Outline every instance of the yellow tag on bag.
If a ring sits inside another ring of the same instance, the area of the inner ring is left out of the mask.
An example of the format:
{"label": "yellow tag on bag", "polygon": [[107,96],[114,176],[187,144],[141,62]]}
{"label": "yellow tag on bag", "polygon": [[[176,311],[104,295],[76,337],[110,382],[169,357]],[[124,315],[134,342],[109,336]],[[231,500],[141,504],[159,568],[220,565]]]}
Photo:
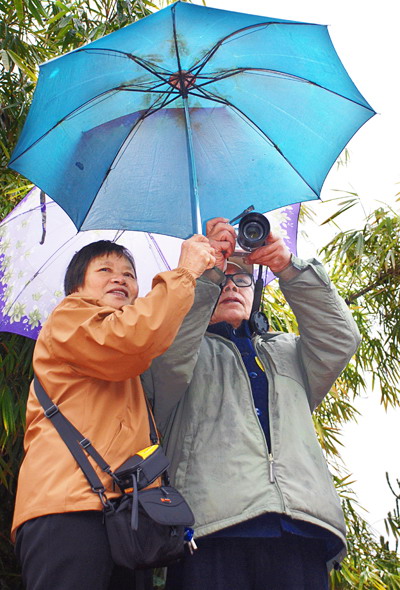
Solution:
{"label": "yellow tag on bag", "polygon": [[138,490],[145,488],[152,483],[168,469],[169,462],[161,446],[157,444],[145,448],[139,451],[122,464],[114,473],[118,486],[123,490],[128,491],[132,486],[132,478],[135,477]]}

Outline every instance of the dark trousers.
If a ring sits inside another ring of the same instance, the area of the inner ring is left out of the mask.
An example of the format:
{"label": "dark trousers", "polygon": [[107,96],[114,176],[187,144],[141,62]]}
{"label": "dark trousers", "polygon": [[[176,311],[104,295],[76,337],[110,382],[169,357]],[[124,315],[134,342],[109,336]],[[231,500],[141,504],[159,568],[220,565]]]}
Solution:
{"label": "dark trousers", "polygon": [[15,552],[22,566],[22,578],[26,590],[152,590],[152,570],[135,571],[115,566],[112,559],[101,512],[95,511],[80,512],[48,515],[28,521],[18,529]]}
{"label": "dark trousers", "polygon": [[325,551],[320,541],[284,533],[283,537],[271,538],[210,538],[197,541],[198,549],[193,556],[188,555],[179,563],[168,568],[166,590],[328,590],[328,574],[324,556]]}

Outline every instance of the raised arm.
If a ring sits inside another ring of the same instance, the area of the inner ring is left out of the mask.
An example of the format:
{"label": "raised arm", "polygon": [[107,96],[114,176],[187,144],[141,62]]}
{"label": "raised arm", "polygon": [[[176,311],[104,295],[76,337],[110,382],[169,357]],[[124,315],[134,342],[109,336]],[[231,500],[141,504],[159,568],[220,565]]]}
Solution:
{"label": "raised arm", "polygon": [[358,348],[361,339],[359,331],[350,311],[344,301],[339,295],[321,263],[315,259],[304,261],[292,256],[292,264],[279,275],[280,288],[295,314],[298,322],[300,335],[298,342],[299,353],[309,386],[309,401],[312,411],[321,402]]}
{"label": "raised arm", "polygon": [[151,366],[141,377],[144,390],[152,403],[156,421],[161,431],[171,413],[184,394],[192,378],[194,368],[196,364],[202,340],[220,293],[220,283],[224,275],[217,270],[207,272],[197,282],[194,302],[181,327],[173,343],[163,355],[153,360]]}
{"label": "raised arm", "polygon": [[144,389],[153,404],[154,415],[161,431],[171,413],[184,394],[191,380],[197,360],[203,337],[220,294],[220,286],[224,278],[223,271],[226,265],[226,260],[234,251],[236,240],[234,229],[227,222],[226,218],[214,218],[207,223],[207,237],[214,250],[215,258],[215,268],[207,271],[197,280],[194,304],[185,319],[174,342],[164,354],[153,361],[151,367],[141,376]]}
{"label": "raised arm", "polygon": [[84,284],[81,290],[70,295],[53,311],[51,330],[44,332],[53,355],[60,360],[73,366],[79,374],[111,381],[120,381],[140,374],[149,367],[152,359],[162,354],[172,342],[186,314],[193,303],[196,280],[207,268],[213,268],[215,263],[214,251],[207,238],[199,235],[183,241],[178,269],[161,273],[154,278],[152,291],[145,297],[136,299],[118,309],[100,299]]}
{"label": "raised arm", "polygon": [[312,410],[320,403],[356,351],[360,341],[360,335],[350,311],[332,283],[322,264],[314,259],[305,261],[291,255],[288,249],[279,235],[271,233],[265,246],[258,249],[247,256],[247,261],[268,266],[279,279],[281,290],[296,316],[299,326],[298,351],[308,385],[309,404]]}

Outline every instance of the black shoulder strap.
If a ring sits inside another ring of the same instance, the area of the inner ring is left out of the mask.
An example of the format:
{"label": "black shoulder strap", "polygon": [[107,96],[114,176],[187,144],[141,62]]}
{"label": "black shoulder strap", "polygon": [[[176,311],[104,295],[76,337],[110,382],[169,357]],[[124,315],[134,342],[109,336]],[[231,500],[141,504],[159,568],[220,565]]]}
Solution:
{"label": "black shoulder strap", "polygon": [[[92,491],[98,494],[104,505],[104,495],[105,489],[102,483],[88,459],[84,451],[94,459],[101,469],[112,477],[116,481],[114,474],[108,464],[93,446],[90,440],[83,436],[67,418],[62,413],[56,404],[54,404],[35,374],[34,377],[34,390],[38,399],[44,410],[44,415],[51,420],[54,426],[82,470],[91,487]],[[150,438],[152,444],[159,444],[159,440],[153,416],[147,398],[145,397],[149,420]]]}
{"label": "black shoulder strap", "polygon": [[51,420],[54,426],[82,470],[93,491],[98,494],[102,500],[105,489],[94,469],[83,450],[87,452],[105,472],[112,475],[111,468],[92,445],[90,441],[81,434],[66,417],[62,414],[57,405],[54,404],[44,389],[36,375],[34,377],[34,388],[36,395],[44,410],[44,415]]}
{"label": "black shoulder strap", "polygon": [[149,423],[150,435],[150,439],[153,445],[158,444],[160,444],[160,440],[156,427],[155,422],[148,398],[144,394],[148,415]]}

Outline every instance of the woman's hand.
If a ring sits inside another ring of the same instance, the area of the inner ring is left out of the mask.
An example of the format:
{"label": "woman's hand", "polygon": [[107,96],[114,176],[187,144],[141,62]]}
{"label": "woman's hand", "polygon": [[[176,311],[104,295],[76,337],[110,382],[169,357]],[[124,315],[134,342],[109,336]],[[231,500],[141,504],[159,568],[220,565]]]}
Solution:
{"label": "woman's hand", "polygon": [[264,266],[268,266],[271,271],[275,273],[279,273],[290,264],[291,254],[282,237],[278,234],[270,232],[268,236],[266,245],[258,248],[245,257],[246,262],[253,264],[259,264]]}
{"label": "woman's hand", "polygon": [[190,238],[186,240],[182,243],[178,267],[185,268],[191,272],[196,279],[207,269],[213,268],[216,262],[215,251],[207,237],[199,234],[195,234]]}
{"label": "woman's hand", "polygon": [[225,271],[227,260],[234,252],[236,244],[236,236],[234,228],[228,223],[228,219],[217,217],[208,221],[206,225],[206,235],[215,251],[216,262],[215,266],[216,266],[223,271]]}

